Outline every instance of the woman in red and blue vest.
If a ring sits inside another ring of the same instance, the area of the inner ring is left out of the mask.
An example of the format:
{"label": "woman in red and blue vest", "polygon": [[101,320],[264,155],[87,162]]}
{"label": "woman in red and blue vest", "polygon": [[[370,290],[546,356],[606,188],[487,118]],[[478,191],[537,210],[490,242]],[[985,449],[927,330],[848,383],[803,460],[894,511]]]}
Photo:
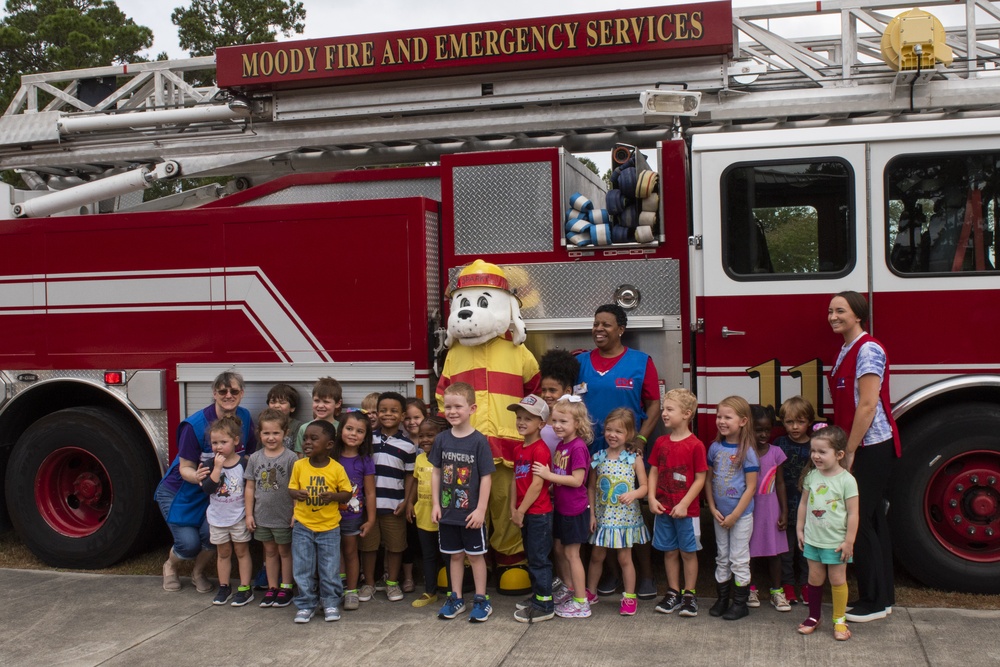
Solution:
{"label": "woman in red and blue vest", "polygon": [[[573,391],[582,398],[594,423],[594,440],[589,449],[592,455],[607,448],[603,433],[604,422],[609,413],[616,408],[629,408],[635,415],[637,436],[644,444],[651,435],[659,420],[660,406],[659,380],[655,365],[647,354],[625,346],[621,340],[627,326],[626,310],[615,304],[605,304],[596,309],[592,331],[595,349],[577,356],[580,366],[578,384]],[[649,545],[636,545],[633,551],[638,577],[637,596],[642,599],[654,599],[657,593],[652,574]],[[609,549],[605,567],[605,574],[598,586],[598,592],[604,594],[613,593],[617,584],[614,580],[617,566],[616,560]]]}
{"label": "woman in red and blue vest", "polygon": [[847,621],[864,622],[885,618],[895,602],[891,545],[884,498],[893,459],[900,454],[898,430],[892,417],[889,393],[889,363],[884,347],[864,330],[869,316],[869,305],[863,295],[853,291],[845,291],[834,296],[828,308],[828,321],[835,333],[842,335],[844,343],[830,373],[829,384],[834,413],[834,423],[848,433],[847,454],[841,464],[853,473],[858,483],[860,514],[854,553],[854,562],[859,591],[858,600],[848,605]]}
{"label": "woman in red and blue vest", "polygon": [[209,425],[224,416],[237,416],[242,424],[240,447],[248,457],[256,448],[256,440],[251,416],[248,410],[240,406],[245,387],[242,375],[228,370],[216,377],[213,383],[213,404],[193,414],[179,424],[177,435],[177,454],[157,488],[155,499],[174,539],[174,544],[163,567],[163,589],[171,592],[181,590],[181,584],[176,571],[182,560],[195,560],[191,579],[198,592],[212,592],[214,587],[205,575],[205,569],[216,560],[214,546],[210,543],[206,514],[208,496],[201,491],[200,483],[210,472],[203,462],[212,458],[212,447],[206,436]]}

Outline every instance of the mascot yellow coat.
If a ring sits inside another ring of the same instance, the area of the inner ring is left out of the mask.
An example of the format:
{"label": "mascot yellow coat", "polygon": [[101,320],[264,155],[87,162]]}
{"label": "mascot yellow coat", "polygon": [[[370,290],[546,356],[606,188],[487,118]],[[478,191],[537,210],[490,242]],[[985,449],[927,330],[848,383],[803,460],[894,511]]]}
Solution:
{"label": "mascot yellow coat", "polygon": [[[487,436],[498,471],[494,473],[489,507],[492,531],[490,542],[500,568],[525,562],[520,531],[510,520],[510,495],[514,449],[523,443],[515,427],[515,413],[508,410],[508,406],[537,391],[540,379],[538,363],[530,351],[522,345],[526,335],[517,300],[511,292],[504,272],[496,265],[477,260],[460,272],[452,296],[446,343],[449,349],[436,391],[439,408],[443,410],[443,393],[449,385],[459,382],[469,383],[476,392],[477,411],[472,415],[471,425]],[[531,590],[525,570],[508,570],[501,573],[499,588],[501,592],[513,594]]]}

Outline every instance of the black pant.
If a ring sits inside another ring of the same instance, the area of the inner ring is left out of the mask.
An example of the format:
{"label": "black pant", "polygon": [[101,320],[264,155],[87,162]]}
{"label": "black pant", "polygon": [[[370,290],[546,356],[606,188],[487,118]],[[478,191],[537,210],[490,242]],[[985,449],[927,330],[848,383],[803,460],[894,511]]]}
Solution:
{"label": "black pant", "polygon": [[[425,592],[432,595],[438,592],[437,580],[439,567],[446,563],[442,558],[439,550],[438,535],[437,531],[427,531],[417,528],[421,554],[421,563],[424,580]],[[451,591],[450,572],[446,566],[446,571],[448,579],[448,586],[447,591]]]}
{"label": "black pant", "polygon": [[853,473],[857,481],[859,493],[859,524],[854,549],[854,562],[859,592],[859,601],[875,610],[895,605],[892,552],[889,529],[885,509],[884,497],[894,456],[894,445],[892,439],[877,444],[859,447],[855,455]]}
{"label": "black pant", "polygon": [[[782,584],[804,586],[808,583],[808,563],[798,546],[797,529],[797,523],[793,517],[797,518],[797,508],[790,508],[788,513],[789,522],[786,528],[786,535],[788,543],[788,551],[780,555],[782,570]],[[798,574],[795,573],[796,563],[798,567]]]}

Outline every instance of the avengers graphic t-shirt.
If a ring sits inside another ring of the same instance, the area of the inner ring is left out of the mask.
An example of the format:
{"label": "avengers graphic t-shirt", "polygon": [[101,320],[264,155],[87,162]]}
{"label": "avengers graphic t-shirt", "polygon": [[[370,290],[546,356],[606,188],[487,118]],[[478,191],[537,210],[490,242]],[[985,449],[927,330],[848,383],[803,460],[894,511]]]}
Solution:
{"label": "avengers graphic t-shirt", "polygon": [[495,471],[493,456],[486,437],[476,430],[466,437],[455,437],[451,431],[445,431],[437,435],[428,458],[433,466],[440,469],[440,488],[441,524],[464,526],[468,517],[478,506],[481,478]]}

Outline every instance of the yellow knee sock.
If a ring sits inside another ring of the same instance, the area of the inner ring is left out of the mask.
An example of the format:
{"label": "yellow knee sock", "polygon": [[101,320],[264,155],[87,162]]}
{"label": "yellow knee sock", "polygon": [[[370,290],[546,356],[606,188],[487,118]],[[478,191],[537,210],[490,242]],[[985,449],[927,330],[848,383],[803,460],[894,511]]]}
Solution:
{"label": "yellow knee sock", "polygon": [[848,597],[848,585],[845,583],[840,585],[832,585],[833,619],[840,619],[845,616]]}

